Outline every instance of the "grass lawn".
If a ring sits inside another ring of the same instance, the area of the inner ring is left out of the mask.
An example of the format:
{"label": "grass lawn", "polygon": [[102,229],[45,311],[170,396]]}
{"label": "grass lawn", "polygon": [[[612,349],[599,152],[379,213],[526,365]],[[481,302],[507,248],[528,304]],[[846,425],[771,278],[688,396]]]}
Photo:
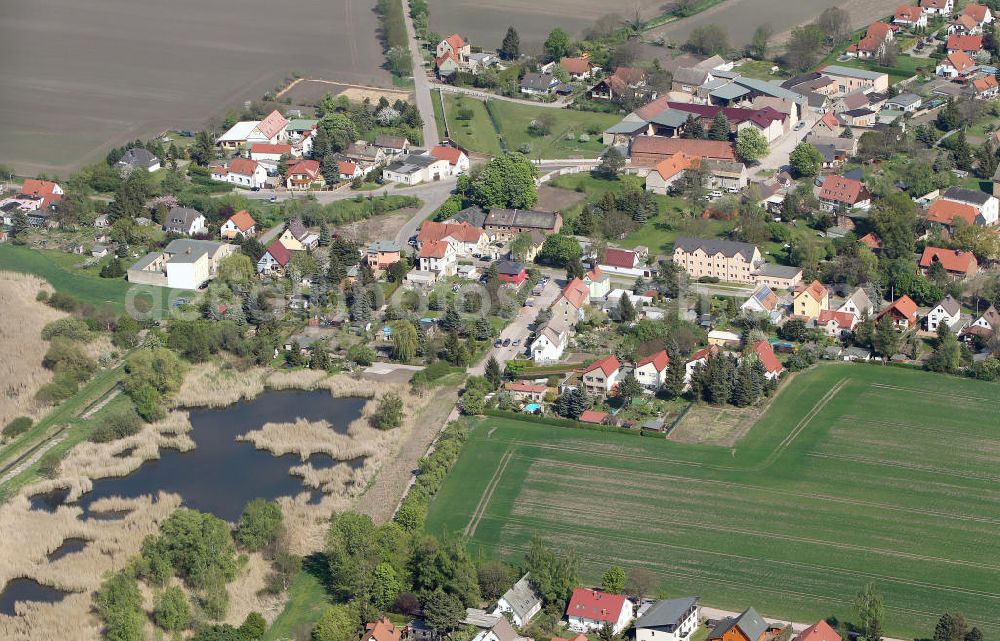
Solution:
{"label": "grass lawn", "polygon": [[[451,139],[467,149],[493,155],[501,154],[501,146],[496,132],[491,121],[485,105],[482,101],[459,94],[450,94],[445,97],[445,103],[446,115]],[[471,114],[471,118],[464,120],[459,119],[460,110],[468,110]]]}
{"label": "grass lawn", "polygon": [[1000,407],[997,385],[911,370],[860,364],[826,363],[790,380],[749,433],[732,448],[557,427],[497,418],[478,419],[456,465],[432,505],[426,529],[433,534],[465,533],[477,554],[520,561],[535,533],[557,548],[574,547],[582,560],[582,580],[595,585],[608,566],[645,567],[657,573],[668,595],[699,594],[704,604],[738,611],[753,604],[763,615],[810,623],[829,616],[854,622],[852,599],[862,585],[873,581],[885,599],[885,634],[899,638],[928,638],[940,613],[960,611],[989,638],[1000,635],[1000,564],[996,559],[996,527],[1000,520],[1000,435],[995,418]]}
{"label": "grass lawn", "polygon": [[[280,639],[307,638],[312,627],[330,602],[324,583],[328,573],[325,558],[320,554],[314,554],[303,560],[303,568],[293,579],[289,589],[288,599],[283,610],[268,629],[263,637],[263,641],[276,641]],[[302,632],[306,636],[299,636]]]}
{"label": "grass lawn", "polygon": [[[533,158],[545,159],[562,158],[595,158],[603,151],[602,132],[622,119],[619,115],[603,113],[547,108],[501,101],[490,101],[489,107],[508,149],[517,150],[522,144],[530,144],[532,149],[529,155]],[[544,136],[533,136],[527,132],[529,124],[545,115],[554,116],[554,123],[549,134]],[[590,138],[584,141],[579,140],[581,135]]]}
{"label": "grass lawn", "polygon": [[[61,251],[41,250],[6,243],[0,245],[0,269],[30,273],[47,280],[57,291],[72,295],[82,301],[99,307],[107,304],[119,312],[123,310],[127,292],[131,285],[124,279],[101,279],[96,269],[81,269],[77,267],[86,261],[86,257]],[[165,297],[175,290],[162,288]]]}
{"label": "grass lawn", "polygon": [[439,137],[444,138],[446,134],[446,127],[444,115],[441,104],[441,91],[436,89],[431,91],[431,98],[435,119]]}
{"label": "grass lawn", "polygon": [[776,65],[772,61],[762,60],[750,60],[732,69],[744,76],[768,81],[790,77],[787,72],[780,71],[777,73],[771,73],[771,68]]}

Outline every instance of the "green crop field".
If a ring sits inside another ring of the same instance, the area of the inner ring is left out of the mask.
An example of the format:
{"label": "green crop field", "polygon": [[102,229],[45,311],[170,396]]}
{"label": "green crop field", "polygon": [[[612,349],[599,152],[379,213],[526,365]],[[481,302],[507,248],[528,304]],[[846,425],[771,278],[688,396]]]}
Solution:
{"label": "green crop field", "polygon": [[535,532],[556,548],[574,546],[583,561],[583,579],[596,583],[607,566],[646,567],[656,572],[669,595],[698,594],[706,605],[736,610],[752,605],[766,615],[807,622],[830,616],[851,621],[853,595],[869,581],[885,596],[887,635],[900,638],[929,637],[940,613],[959,610],[989,638],[1000,634],[1000,561],[996,558],[1000,517],[1000,386],[899,368],[826,363],[789,381],[749,434],[732,449],[490,418],[478,421],[458,463],[433,504],[427,527],[431,533],[464,533],[482,553],[519,561]]}

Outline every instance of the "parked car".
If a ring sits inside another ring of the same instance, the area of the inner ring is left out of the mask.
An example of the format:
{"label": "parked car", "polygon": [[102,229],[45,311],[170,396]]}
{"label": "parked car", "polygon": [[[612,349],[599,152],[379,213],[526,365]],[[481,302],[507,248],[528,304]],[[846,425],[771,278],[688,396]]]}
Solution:
{"label": "parked car", "polygon": [[806,122],[804,120],[800,120],[795,126],[794,128],[797,132],[798,131],[802,129],[806,126]]}
{"label": "parked car", "polygon": [[516,347],[520,346],[521,342],[521,340],[519,339],[515,339],[512,343],[513,346]]}
{"label": "parked car", "polygon": [[504,347],[508,347],[511,343],[511,339],[507,338],[508,339],[504,339],[502,345]]}
{"label": "parked car", "polygon": [[496,339],[494,343],[494,347],[497,348],[501,347],[502,345],[502,340],[500,339]]}

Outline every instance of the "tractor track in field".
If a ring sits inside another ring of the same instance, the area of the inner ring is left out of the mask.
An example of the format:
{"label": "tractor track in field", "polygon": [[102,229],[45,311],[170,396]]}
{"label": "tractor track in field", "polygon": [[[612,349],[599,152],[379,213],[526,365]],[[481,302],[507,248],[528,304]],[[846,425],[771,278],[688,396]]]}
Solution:
{"label": "tractor track in field", "polygon": [[969,480],[991,481],[1000,483],[1000,475],[983,473],[954,471],[930,466],[859,456],[853,456],[813,452],[804,454],[810,457],[851,462],[872,465],[877,465],[913,471],[925,472]]}
{"label": "tractor track in field", "polygon": [[[872,383],[870,387],[897,391],[910,392],[925,395],[932,395],[941,397],[945,397],[952,401],[955,399],[955,395],[951,393],[924,389],[896,386],[880,383]],[[968,400],[996,404],[1000,404],[1000,398],[993,397],[962,396],[962,400]]]}
{"label": "tractor track in field", "polygon": [[474,536],[480,522],[484,516],[489,503],[502,477],[503,473],[510,461],[514,457],[515,450],[511,449],[506,451],[483,493],[473,513],[471,518],[464,531],[464,535],[470,537]]}

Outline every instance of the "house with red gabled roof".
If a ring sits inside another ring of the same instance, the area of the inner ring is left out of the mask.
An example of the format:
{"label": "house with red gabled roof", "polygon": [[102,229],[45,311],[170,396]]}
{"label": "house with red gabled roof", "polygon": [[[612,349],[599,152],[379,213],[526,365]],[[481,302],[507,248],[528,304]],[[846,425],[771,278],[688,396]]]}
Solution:
{"label": "house with red gabled roof", "polygon": [[731,142],[696,139],[673,138],[661,136],[638,135],[632,139],[629,153],[633,166],[653,167],[679,153],[684,153],[692,157],[730,161],[737,160],[734,146]]}
{"label": "house with red gabled roof", "polygon": [[821,209],[832,212],[840,208],[853,209],[868,209],[871,201],[871,195],[862,181],[834,175],[826,177],[818,195]]}
{"label": "house with red gabled roof", "polygon": [[503,389],[508,392],[516,401],[536,402],[540,402],[544,399],[547,389],[546,385],[529,383],[517,381],[506,382]]}
{"label": "house with red gabled roof", "polygon": [[446,160],[448,163],[448,171],[447,175],[456,176],[465,174],[470,169],[470,159],[462,150],[452,146],[436,145],[430,149],[429,155],[440,160]]}
{"label": "house with red gabled roof", "polygon": [[585,315],[585,307],[589,301],[590,288],[579,278],[575,278],[565,286],[562,292],[553,303],[551,307],[552,317],[561,320],[568,325],[574,325],[583,319]]}
{"label": "house with red gabled roof", "polygon": [[954,10],[954,0],[920,0],[920,8],[924,14],[931,15],[949,16]]}
{"label": "house with red gabled roof", "polygon": [[376,621],[366,624],[366,630],[360,641],[401,641],[405,632],[397,627],[385,616],[383,616]]}
{"label": "house with red gabled roof", "polygon": [[289,262],[291,257],[291,252],[278,240],[274,240],[258,261],[256,266],[258,274],[267,274],[282,272]]}
{"label": "house with red gabled roof", "polygon": [[614,354],[595,361],[581,371],[581,380],[588,394],[601,397],[610,395],[616,388],[620,372],[620,362]]}
{"label": "house with red gabled roof", "polygon": [[251,237],[255,235],[256,231],[256,222],[247,210],[243,209],[233,214],[221,225],[220,234],[223,239],[231,240],[238,236],[243,237]]}
{"label": "house with red gabled roof", "polygon": [[286,179],[286,187],[290,190],[305,190],[317,188],[322,188],[326,183],[324,178],[320,170],[320,163],[316,160],[301,160],[293,166],[289,168]]}
{"label": "house with red gabled roof", "polygon": [[584,52],[580,56],[574,57],[570,57],[564,56],[559,60],[559,64],[573,80],[584,80],[589,79],[598,68],[591,63],[588,53]]}
{"label": "house with red gabled roof", "polygon": [[229,183],[241,187],[252,189],[258,189],[266,185],[267,177],[267,170],[262,164],[255,160],[240,158],[234,158],[224,165],[211,167],[210,176],[212,180]]}
{"label": "house with red gabled roof", "polygon": [[222,148],[233,150],[259,143],[274,144],[285,143],[289,138],[285,127],[290,123],[279,111],[274,110],[261,121],[239,121],[217,139],[216,143]]}
{"label": "house with red gabled roof", "polygon": [[634,372],[637,380],[647,391],[655,393],[665,384],[667,368],[669,364],[669,357],[665,349],[637,361]]}
{"label": "house with red gabled roof", "polygon": [[600,269],[607,274],[626,276],[633,278],[639,277],[650,278],[653,274],[652,268],[647,264],[648,254],[648,249],[641,245],[632,250],[613,248],[608,248],[599,264]]}
{"label": "house with red gabled roof", "polygon": [[769,380],[773,380],[778,378],[785,369],[776,356],[771,345],[766,339],[756,341],[753,345],[753,350],[759,360],[765,369],[765,377]]}
{"label": "house with red gabled roof", "polygon": [[793,299],[793,315],[811,319],[816,319],[822,310],[828,309],[829,305],[829,292],[818,280],[813,280],[808,286],[801,286],[796,289]]}
{"label": "house with red gabled roof", "polygon": [[973,276],[979,271],[978,261],[972,252],[927,246],[924,250],[919,262],[921,270],[925,275],[935,263],[940,264],[950,275],[963,279]]}
{"label": "house with red gabled roof", "polygon": [[359,164],[355,162],[347,160],[339,160],[337,163],[339,176],[340,180],[349,181],[364,175]]}
{"label": "house with red gabled roof", "polygon": [[911,28],[922,28],[927,26],[927,16],[919,7],[912,5],[899,5],[896,9],[893,22],[895,24]]}
{"label": "house with red gabled roof", "polygon": [[602,79],[591,88],[590,94],[592,99],[602,101],[610,101],[629,92],[633,92],[638,95],[647,95],[654,99],[657,95],[647,87],[647,75],[645,71],[639,68],[619,66],[611,76]]}
{"label": "house with red gabled roof", "polygon": [[881,240],[875,232],[869,232],[860,238],[859,241],[869,248],[872,252],[877,252],[881,250]]}
{"label": "house with red gabled roof", "polygon": [[995,76],[990,73],[974,80],[971,84],[974,97],[978,99],[994,99],[1000,92],[1000,86]]}
{"label": "house with red gabled roof", "polygon": [[250,159],[257,161],[268,161],[276,163],[284,156],[291,157],[295,151],[292,145],[285,143],[274,144],[266,143],[256,143],[250,146]]}
{"label": "house with red gabled roof", "polygon": [[887,23],[881,22],[875,22],[869,26],[866,33],[858,43],[850,45],[846,50],[846,54],[851,57],[866,59],[876,58],[882,55],[894,37],[893,27]]}
{"label": "house with red gabled roof", "polygon": [[794,639],[794,641],[842,641],[841,637],[824,619],[802,630]]}
{"label": "house with red gabled roof", "polygon": [[816,322],[817,327],[822,330],[830,337],[839,338],[843,337],[851,333],[858,320],[857,316],[851,313],[843,311],[828,310],[824,310],[820,312]]}
{"label": "house with red gabled roof", "polygon": [[437,277],[454,275],[457,268],[457,254],[453,245],[445,240],[435,240],[424,243],[421,247],[418,254],[420,270],[433,273]]}
{"label": "house with red gabled roof", "polygon": [[456,33],[445,38],[438,43],[436,49],[436,57],[440,57],[449,53],[453,54],[461,60],[469,56],[471,52],[471,45],[463,39],[460,35]]}
{"label": "house with red gabled roof", "polygon": [[684,176],[689,169],[696,169],[701,166],[701,158],[681,152],[659,162],[646,177],[645,190],[665,196]]}
{"label": "house with red gabled roof", "polygon": [[839,136],[842,132],[844,128],[833,112],[826,112],[822,117],[817,120],[811,131],[814,134],[820,136]]}
{"label": "house with red gabled roof", "polygon": [[604,298],[611,291],[611,283],[610,276],[604,273],[599,265],[595,265],[592,269],[586,272],[582,280],[589,287],[589,299],[595,299]]}
{"label": "house with red gabled roof", "polygon": [[29,210],[40,209],[49,209],[58,201],[63,197],[64,191],[58,183],[52,181],[35,179],[26,179],[23,183],[17,196],[18,200],[30,201],[35,206],[26,208],[22,206],[21,208]]}
{"label": "house with red gabled roof", "polygon": [[983,49],[983,37],[980,35],[969,35],[953,34],[948,37],[946,45],[946,50],[948,54],[962,52],[974,57]]}
{"label": "house with red gabled roof", "polygon": [[889,317],[897,331],[903,331],[909,328],[916,326],[918,306],[909,296],[903,295],[880,312],[876,317],[876,321],[880,321],[885,316]]}
{"label": "house with red gabled roof", "polygon": [[621,633],[627,626],[634,615],[634,605],[626,596],[619,594],[613,594],[587,588],[576,588],[573,592],[566,611],[567,623],[570,630],[583,633],[597,630],[607,623],[611,626],[615,634]]}
{"label": "house with red gabled roof", "polygon": [[427,242],[439,240],[444,240],[453,244],[457,253],[461,257],[470,257],[476,255],[482,255],[486,253],[489,245],[489,237],[483,229],[472,225],[468,222],[454,223],[442,223],[428,220],[422,224],[416,238],[418,250]]}
{"label": "house with red gabled roof", "polygon": [[994,17],[989,7],[983,4],[971,3],[965,6],[962,14],[971,18],[981,27],[990,24],[994,21]]}
{"label": "house with red gabled roof", "polygon": [[719,355],[719,347],[715,345],[710,345],[709,347],[698,350],[691,355],[685,363],[685,389],[689,385],[694,372],[697,366],[706,364],[709,357]]}
{"label": "house with red gabled roof", "polygon": [[[601,425],[607,423],[610,417],[610,415],[606,412],[591,410],[586,410],[576,419],[580,422],[590,424]],[[578,638],[588,639],[586,636],[580,635]],[[562,639],[558,639],[558,641],[566,641]],[[576,641],[576,639],[570,641]]]}
{"label": "house with red gabled roof", "polygon": [[974,72],[977,66],[971,56],[963,52],[959,51],[950,54],[936,66],[935,71],[936,75],[951,78],[964,77]]}
{"label": "house with red gabled roof", "polygon": [[955,227],[956,223],[969,225],[984,224],[984,220],[977,209],[971,204],[944,199],[939,199],[930,204],[927,213],[927,221],[951,229]]}

